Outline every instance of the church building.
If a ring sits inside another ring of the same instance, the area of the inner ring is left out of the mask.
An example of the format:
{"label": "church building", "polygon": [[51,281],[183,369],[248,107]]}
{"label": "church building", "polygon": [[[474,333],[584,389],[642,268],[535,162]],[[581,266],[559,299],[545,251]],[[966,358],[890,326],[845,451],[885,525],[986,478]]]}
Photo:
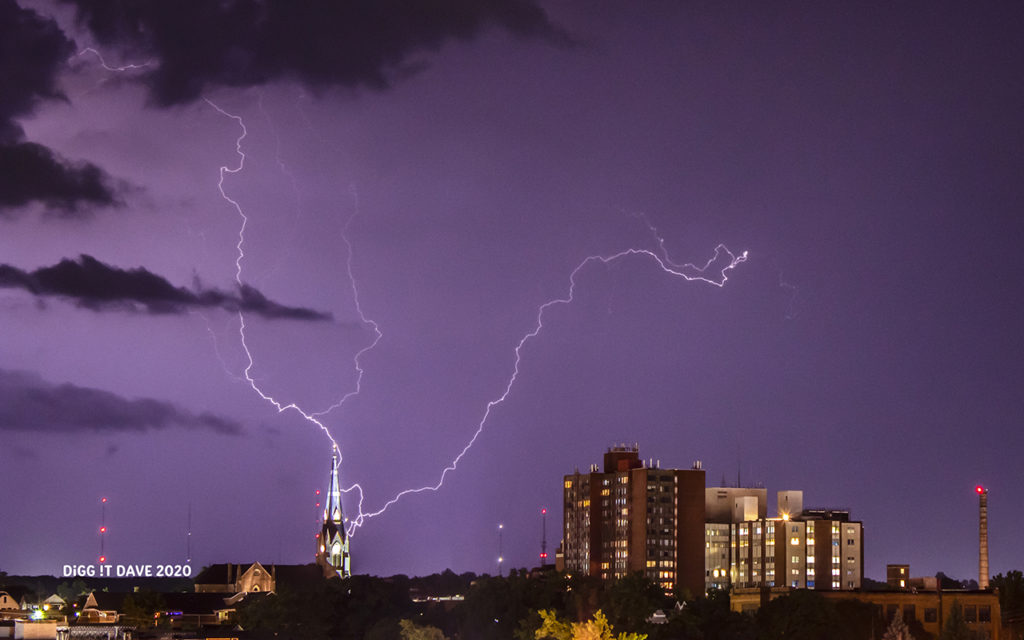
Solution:
{"label": "church building", "polygon": [[342,510],[340,486],[338,476],[339,457],[336,444],[333,451],[330,482],[321,531],[317,537],[317,545],[316,562],[323,568],[325,576],[338,576],[343,578],[351,576],[349,542]]}

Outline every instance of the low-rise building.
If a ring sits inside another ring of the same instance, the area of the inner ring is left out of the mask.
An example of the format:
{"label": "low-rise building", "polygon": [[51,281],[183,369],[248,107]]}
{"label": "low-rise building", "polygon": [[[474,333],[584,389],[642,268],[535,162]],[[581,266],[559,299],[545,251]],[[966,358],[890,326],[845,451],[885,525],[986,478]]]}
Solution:
{"label": "low-rise building", "polygon": [[[906,623],[919,622],[924,630],[938,638],[953,607],[961,607],[964,619],[970,629],[981,637],[991,640],[1000,640],[1001,614],[998,595],[992,591],[943,590],[919,591],[904,590],[900,591],[871,591],[823,592],[823,596],[830,600],[852,599],[874,605],[886,621],[891,621],[896,612],[900,612]],[[730,606],[735,612],[753,613],[769,601],[793,592],[791,587],[736,588],[730,595]]]}

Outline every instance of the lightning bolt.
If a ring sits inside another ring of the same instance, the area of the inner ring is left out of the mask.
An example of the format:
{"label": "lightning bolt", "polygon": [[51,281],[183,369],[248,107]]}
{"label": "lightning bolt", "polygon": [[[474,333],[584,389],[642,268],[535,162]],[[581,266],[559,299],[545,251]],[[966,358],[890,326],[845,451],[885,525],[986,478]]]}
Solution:
{"label": "lightning bolt", "polygon": [[[565,297],[548,300],[538,307],[534,327],[520,338],[514,350],[513,368],[501,394],[488,402],[476,429],[467,443],[459,453],[442,471],[436,484],[403,490],[387,501],[377,511],[367,512],[363,511],[364,496],[362,487],[356,484],[342,491],[346,493],[356,491],[359,497],[359,514],[349,522],[348,532],[350,536],[368,519],[378,516],[407,495],[440,490],[448,474],[456,470],[459,463],[472,447],[483,431],[494,409],[507,400],[519,376],[523,349],[527,343],[538,336],[544,328],[544,315],[551,307],[570,304],[574,301],[578,274],[590,264],[597,263],[609,264],[632,256],[651,258],[664,273],[690,281],[700,281],[722,288],[728,279],[727,273],[748,259],[748,251],[734,255],[724,244],[718,244],[712,257],[702,267],[691,263],[681,264],[673,263],[666,255],[660,255],[648,249],[629,248],[610,255],[592,255],[583,259],[570,273],[568,291]],[[717,272],[717,277],[709,277],[706,272],[723,255],[728,257],[728,263]],[[663,240],[658,246],[664,252]]]}
{"label": "lightning bolt", "polygon": [[155,60],[150,60],[140,64],[129,64],[118,67],[112,66],[107,63],[100,52],[93,48],[87,47],[78,52],[74,57],[80,57],[87,54],[94,55],[98,60],[103,68],[108,71],[115,72],[125,72],[139,70],[146,68],[154,64]]}
{"label": "lightning bolt", "polygon": [[[748,252],[733,254],[723,243],[717,246],[712,257],[703,265],[675,263],[668,254],[664,239],[642,213],[642,219],[656,240],[658,250],[630,248],[608,255],[592,255],[583,259],[569,274],[566,296],[549,300],[538,306],[534,326],[519,339],[513,353],[512,371],[499,395],[487,402],[483,413],[467,443],[442,470],[436,483],[403,490],[385,502],[376,510],[368,511],[364,509],[365,493],[361,484],[355,483],[341,491],[346,494],[355,492],[358,497],[357,516],[348,520],[347,532],[350,537],[368,520],[383,514],[394,504],[409,495],[440,490],[449,473],[455,471],[484,430],[494,410],[508,399],[519,377],[523,348],[543,331],[545,314],[552,307],[571,304],[575,298],[578,274],[589,266],[598,263],[607,264],[634,257],[646,258],[653,261],[665,274],[688,281],[699,281],[721,288],[728,280],[728,272],[748,259]],[[335,403],[323,411],[309,412],[294,403],[282,403],[263,391],[251,374],[255,359],[246,341],[244,315],[239,311],[239,338],[248,360],[244,375],[251,388],[265,401],[273,405],[280,414],[292,410],[321,429],[331,441],[335,451],[339,450],[336,440],[321,419],[360,393],[364,374],[361,358],[378,344],[383,336],[378,324],[365,314],[360,301],[360,292],[352,267],[354,251],[347,234],[355,213],[344,226],[342,237],[348,251],[346,269],[356,310],[364,325],[371,327],[375,336],[369,345],[358,351],[353,360],[357,374],[356,385]],[[236,248],[236,282],[242,286],[242,262],[244,258],[244,235],[248,219],[240,204],[223,189],[226,178],[243,170],[246,157],[241,145],[248,132],[241,117],[227,112],[208,99],[203,99],[221,115],[235,120],[241,130],[235,146],[239,161],[236,167],[222,166],[219,172],[218,189],[223,199],[233,207],[241,220]],[[716,271],[711,268],[724,257],[726,264]],[[339,453],[338,466],[342,459]]]}
{"label": "lightning bolt", "polygon": [[[336,440],[321,418],[341,406],[361,392],[364,373],[362,357],[378,345],[383,336],[378,324],[367,316],[361,304],[358,285],[353,270],[353,247],[347,235],[350,226],[358,211],[358,199],[356,211],[347,221],[340,235],[348,250],[346,268],[356,310],[361,322],[372,329],[374,336],[373,340],[354,355],[353,362],[358,375],[353,389],[346,393],[335,403],[322,411],[314,412],[307,411],[294,402],[288,403],[281,402],[263,390],[252,375],[255,359],[247,342],[245,315],[238,311],[239,331],[239,340],[247,359],[243,374],[250,387],[260,398],[274,406],[278,413],[293,411],[323,431],[331,443],[334,450],[339,452],[337,465],[341,465],[342,457]],[[243,268],[245,233],[249,220],[240,203],[226,192],[224,182],[228,176],[239,173],[244,169],[246,157],[242,144],[249,132],[242,117],[228,112],[207,98],[203,98],[205,102],[220,114],[235,121],[241,131],[235,142],[235,150],[239,160],[236,166],[222,165],[219,169],[217,187],[222,198],[231,205],[241,220],[236,246],[235,279],[239,286],[243,286],[242,275]],[[283,164],[278,157],[279,167],[291,178]]]}

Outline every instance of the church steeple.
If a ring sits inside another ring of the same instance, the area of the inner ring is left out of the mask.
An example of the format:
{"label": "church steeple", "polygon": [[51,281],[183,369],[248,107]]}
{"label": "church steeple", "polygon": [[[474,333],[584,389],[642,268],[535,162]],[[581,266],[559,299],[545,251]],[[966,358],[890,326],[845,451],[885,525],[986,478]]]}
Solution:
{"label": "church steeple", "polygon": [[317,562],[324,568],[325,574],[346,577],[350,576],[350,562],[349,543],[342,510],[340,485],[338,477],[339,456],[336,444],[333,449],[330,481],[321,531],[317,541]]}

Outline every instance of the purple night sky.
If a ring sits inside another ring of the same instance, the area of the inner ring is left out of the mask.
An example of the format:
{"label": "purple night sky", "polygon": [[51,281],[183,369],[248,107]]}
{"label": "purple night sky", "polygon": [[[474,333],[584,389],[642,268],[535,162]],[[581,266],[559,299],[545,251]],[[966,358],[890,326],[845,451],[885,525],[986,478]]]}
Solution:
{"label": "purple night sky", "polygon": [[[375,511],[401,490],[436,484],[444,467],[469,443],[490,402],[501,397],[515,366],[515,345],[536,326],[538,307],[568,294],[570,272],[587,257],[636,248],[703,265],[720,243],[750,259],[730,271],[724,288],[667,275],[648,254],[588,264],[576,276],[575,300],[544,313],[544,330],[521,349],[520,376],[441,490],[406,496],[352,538],[354,572],[424,574],[447,569],[494,573],[501,521],[506,567],[535,566],[540,546],[540,507],[549,507],[549,551],[558,545],[562,475],[595,463],[614,442],[639,443],[641,456],[684,468],[703,460],[709,485],[762,483],[769,490],[804,489],[806,505],[849,508],[865,524],[866,576],[884,580],[884,564],[909,561],[913,575],[977,576],[977,482],[989,487],[992,573],[1024,568],[1024,13],[1018,3],[846,3],[535,2],[535,0],[261,3],[0,0],[0,568],[10,573],[58,573],[63,563],[93,563],[99,553],[100,496],[108,496],[106,551],[112,563],[183,563],[191,504],[193,562],[310,562],[317,528],[314,489],[325,488],[331,459],[330,439],[294,411],[278,413],[243,378],[248,359],[239,338],[239,311],[254,362],[251,375],[267,395],[322,412],[356,388],[355,356],[363,352],[360,394],[321,418],[342,447],[342,484],[361,483],[365,511]],[[212,106],[242,118],[242,171],[225,173],[223,186],[248,217],[237,286],[237,246],[242,218],[218,190],[220,167],[238,168],[240,124]],[[348,516],[358,513],[356,493],[345,497]]]}

